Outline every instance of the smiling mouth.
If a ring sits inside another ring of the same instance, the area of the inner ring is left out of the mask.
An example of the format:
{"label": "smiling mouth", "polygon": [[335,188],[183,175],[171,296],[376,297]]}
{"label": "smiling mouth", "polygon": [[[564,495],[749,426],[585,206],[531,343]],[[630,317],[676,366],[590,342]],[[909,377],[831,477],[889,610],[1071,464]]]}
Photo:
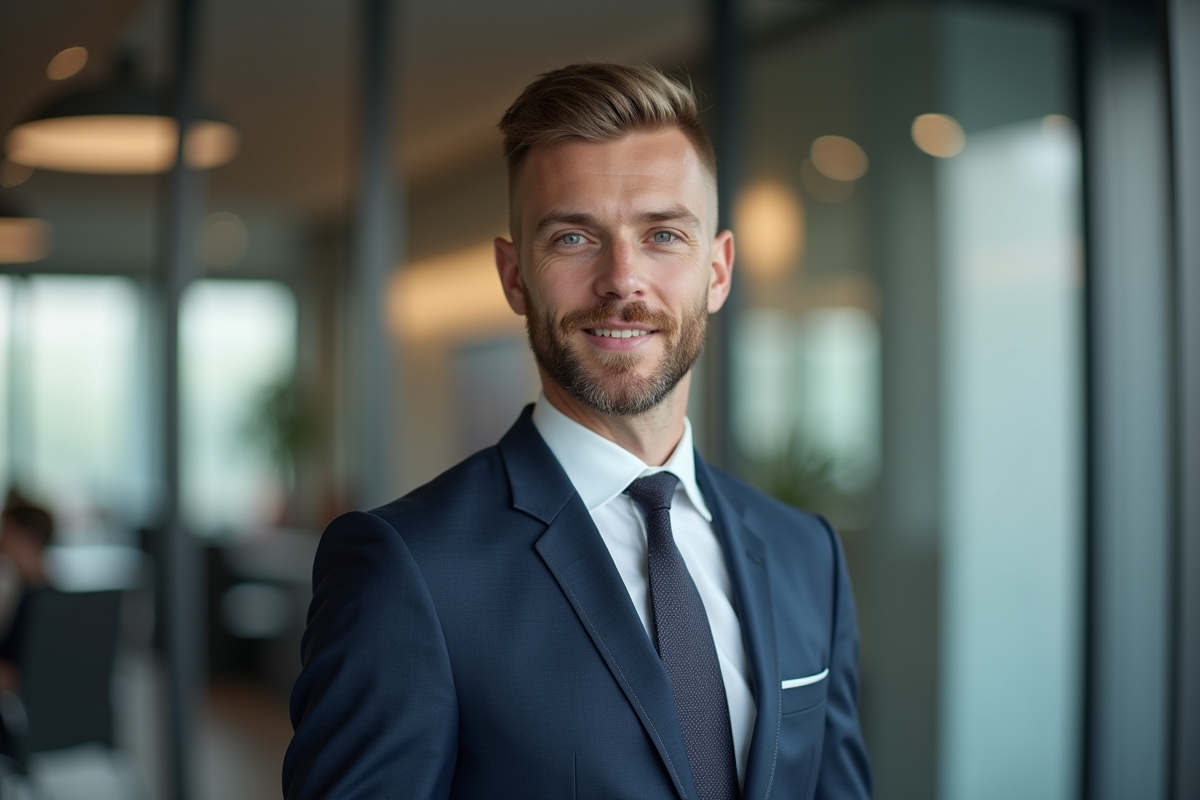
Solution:
{"label": "smiling mouth", "polygon": [[642,336],[656,332],[652,330],[618,329],[589,328],[584,330],[589,334],[600,337],[615,338],[630,338]]}

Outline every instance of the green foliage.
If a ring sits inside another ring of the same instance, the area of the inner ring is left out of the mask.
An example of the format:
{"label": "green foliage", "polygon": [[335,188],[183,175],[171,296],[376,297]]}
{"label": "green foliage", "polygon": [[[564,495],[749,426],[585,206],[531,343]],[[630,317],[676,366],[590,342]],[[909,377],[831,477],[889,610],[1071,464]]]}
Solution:
{"label": "green foliage", "polygon": [[244,428],[247,442],[261,451],[289,482],[296,463],[313,448],[317,440],[317,416],[289,377],[270,384],[261,391],[249,411]]}
{"label": "green foliage", "polygon": [[779,453],[773,457],[753,458],[743,455],[741,459],[742,472],[748,481],[766,493],[792,506],[817,513],[828,513],[844,498],[835,481],[835,463],[831,457],[803,444],[797,436],[793,436]]}

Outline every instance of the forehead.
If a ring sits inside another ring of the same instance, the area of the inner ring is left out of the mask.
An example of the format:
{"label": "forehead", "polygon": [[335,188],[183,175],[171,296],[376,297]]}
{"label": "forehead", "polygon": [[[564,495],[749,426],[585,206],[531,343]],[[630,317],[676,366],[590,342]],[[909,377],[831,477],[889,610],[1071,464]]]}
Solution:
{"label": "forehead", "polygon": [[514,191],[522,212],[522,227],[548,212],[584,212],[605,216],[644,211],[656,205],[683,205],[704,221],[714,210],[714,184],[692,144],[679,129],[631,133],[618,139],[601,142],[574,139],[534,148],[525,159]]}

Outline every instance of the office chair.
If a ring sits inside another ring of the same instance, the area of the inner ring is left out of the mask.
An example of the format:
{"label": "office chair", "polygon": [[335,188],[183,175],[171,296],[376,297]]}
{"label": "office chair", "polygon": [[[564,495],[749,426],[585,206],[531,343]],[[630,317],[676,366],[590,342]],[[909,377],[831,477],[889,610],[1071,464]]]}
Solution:
{"label": "office chair", "polygon": [[111,684],[118,632],[120,596],[118,592],[63,593],[52,589],[31,594],[18,658],[22,679],[20,696],[25,720],[22,730],[10,730],[16,758],[23,763],[31,754],[92,743],[113,747],[113,722]]}

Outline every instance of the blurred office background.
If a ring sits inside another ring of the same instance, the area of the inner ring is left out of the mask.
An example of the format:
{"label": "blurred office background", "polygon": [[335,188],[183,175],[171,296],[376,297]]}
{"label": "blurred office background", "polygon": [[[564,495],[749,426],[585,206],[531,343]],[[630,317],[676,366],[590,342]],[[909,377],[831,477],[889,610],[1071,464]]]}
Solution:
{"label": "blurred office background", "polygon": [[[1200,4],[1190,0],[1002,0],[955,2],[408,0],[8,0],[0,15],[0,482],[53,511],[58,529],[44,556],[51,585],[89,604],[54,623],[60,639],[91,643],[74,657],[78,681],[111,686],[95,731],[73,731],[71,712],[28,710],[28,746],[0,777],[0,797],[246,800],[276,797],[316,540],[333,515],[397,497],[499,437],[538,389],[521,322],[505,305],[491,266],[491,238],[506,234],[506,186],[495,121],[534,75],[581,59],[647,62],[694,81],[722,158],[723,215],[738,237],[737,292],[713,328],[690,411],[703,454],[769,492],[832,518],[845,542],[863,630],[861,712],[880,800],[1183,800],[1200,797],[1200,141]],[[191,121],[181,165],[174,117]],[[139,105],[134,84],[163,98]],[[105,138],[136,147],[104,154]],[[38,724],[62,729],[34,742]]]}

